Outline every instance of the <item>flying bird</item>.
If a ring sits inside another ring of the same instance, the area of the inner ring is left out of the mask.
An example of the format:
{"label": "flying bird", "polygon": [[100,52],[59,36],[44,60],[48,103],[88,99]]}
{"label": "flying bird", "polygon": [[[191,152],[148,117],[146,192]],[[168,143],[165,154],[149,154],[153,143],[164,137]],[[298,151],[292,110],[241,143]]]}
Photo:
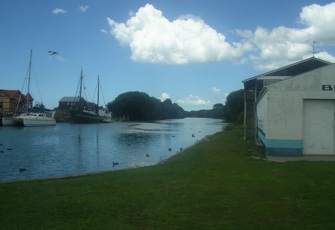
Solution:
{"label": "flying bird", "polygon": [[58,52],[54,51],[49,51],[47,52],[51,55],[55,55],[60,54]]}

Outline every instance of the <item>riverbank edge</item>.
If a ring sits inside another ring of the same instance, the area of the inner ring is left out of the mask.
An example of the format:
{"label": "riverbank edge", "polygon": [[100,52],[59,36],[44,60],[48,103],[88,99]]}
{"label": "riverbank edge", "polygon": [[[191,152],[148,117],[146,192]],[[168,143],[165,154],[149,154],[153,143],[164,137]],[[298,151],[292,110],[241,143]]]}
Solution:
{"label": "riverbank edge", "polygon": [[1,226],[5,229],[270,229],[333,229],[335,225],[333,214],[335,212],[334,199],[335,186],[333,182],[335,171],[334,162],[295,162],[279,163],[253,159],[261,153],[252,140],[243,140],[241,127],[235,127],[213,135],[207,141],[203,141],[172,157],[164,164],[158,164],[153,166],[107,172],[55,179],[23,181],[0,184],[0,205]]}
{"label": "riverbank edge", "polygon": [[[187,147],[182,150],[178,151],[166,158],[154,164],[147,165],[141,166],[136,166],[119,169],[101,171],[84,173],[68,175],[58,176],[53,176],[37,178],[25,179],[12,180],[4,181],[0,181],[0,184],[5,183],[11,183],[29,181],[38,181],[49,180],[58,179],[71,178],[87,176],[96,175],[103,173],[110,173],[120,171],[136,169],[140,168],[151,167],[157,165],[165,164],[166,163],[174,157],[184,152],[206,140],[208,141],[210,137],[214,136],[216,133],[211,135],[207,135],[201,139],[191,145]],[[226,126],[225,126],[223,130],[219,132],[218,133],[223,132],[228,125]]]}

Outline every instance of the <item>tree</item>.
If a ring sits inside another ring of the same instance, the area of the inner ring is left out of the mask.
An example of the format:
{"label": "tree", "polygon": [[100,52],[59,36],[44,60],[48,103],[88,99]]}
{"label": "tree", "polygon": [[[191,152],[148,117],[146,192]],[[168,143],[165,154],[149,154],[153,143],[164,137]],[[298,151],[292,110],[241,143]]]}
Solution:
{"label": "tree", "polygon": [[227,96],[226,101],[224,112],[224,118],[226,121],[239,124],[243,122],[244,104],[244,91],[245,90],[241,89],[240,90],[232,92]]}
{"label": "tree", "polygon": [[223,119],[224,111],[224,105],[221,103],[216,103],[218,104],[214,104],[212,109],[208,110],[202,109],[204,110],[193,111],[187,112],[186,116],[190,117],[194,117],[209,118]]}
{"label": "tree", "polygon": [[130,118],[132,120],[145,121],[163,119],[181,118],[185,117],[185,113],[183,109],[176,104],[172,102],[170,98],[162,102],[158,99],[151,97],[145,93],[136,91],[137,92],[129,92],[121,94],[112,102],[109,102],[107,105],[108,109],[113,112],[114,117],[121,117],[125,116]]}
{"label": "tree", "polygon": [[213,105],[212,113],[212,117],[214,118],[218,118],[222,119],[224,114],[224,105],[222,103],[218,103]]}
{"label": "tree", "polygon": [[36,102],[32,109],[34,110],[32,111],[37,111],[42,112],[46,110],[46,109],[43,103],[42,102],[40,103],[41,102]]}

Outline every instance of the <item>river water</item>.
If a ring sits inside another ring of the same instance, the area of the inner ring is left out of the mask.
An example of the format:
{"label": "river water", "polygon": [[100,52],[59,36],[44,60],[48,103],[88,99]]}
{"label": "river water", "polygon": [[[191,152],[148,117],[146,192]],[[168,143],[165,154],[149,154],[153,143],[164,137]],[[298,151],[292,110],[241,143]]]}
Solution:
{"label": "river water", "polygon": [[97,172],[152,165],[168,158],[209,135],[222,131],[226,124],[217,119],[195,118],[184,118],[186,119],[165,120],[153,122],[121,122],[94,124],[81,124],[59,123],[52,127],[0,127],[0,181],[23,180],[64,176]]}

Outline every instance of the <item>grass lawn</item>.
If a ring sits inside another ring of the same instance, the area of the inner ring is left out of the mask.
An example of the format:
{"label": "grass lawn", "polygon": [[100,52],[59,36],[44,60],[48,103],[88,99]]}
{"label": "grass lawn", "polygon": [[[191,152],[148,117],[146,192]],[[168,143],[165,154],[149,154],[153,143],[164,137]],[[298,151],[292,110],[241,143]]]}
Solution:
{"label": "grass lawn", "polygon": [[335,162],[298,162],[276,163],[250,158],[250,154],[258,155],[262,152],[249,140],[242,140],[242,130],[238,127],[233,127],[211,137],[175,156],[163,164],[147,167],[108,172],[83,176],[54,179],[0,183],[0,229],[7,229],[305,229],[335,229]]}

